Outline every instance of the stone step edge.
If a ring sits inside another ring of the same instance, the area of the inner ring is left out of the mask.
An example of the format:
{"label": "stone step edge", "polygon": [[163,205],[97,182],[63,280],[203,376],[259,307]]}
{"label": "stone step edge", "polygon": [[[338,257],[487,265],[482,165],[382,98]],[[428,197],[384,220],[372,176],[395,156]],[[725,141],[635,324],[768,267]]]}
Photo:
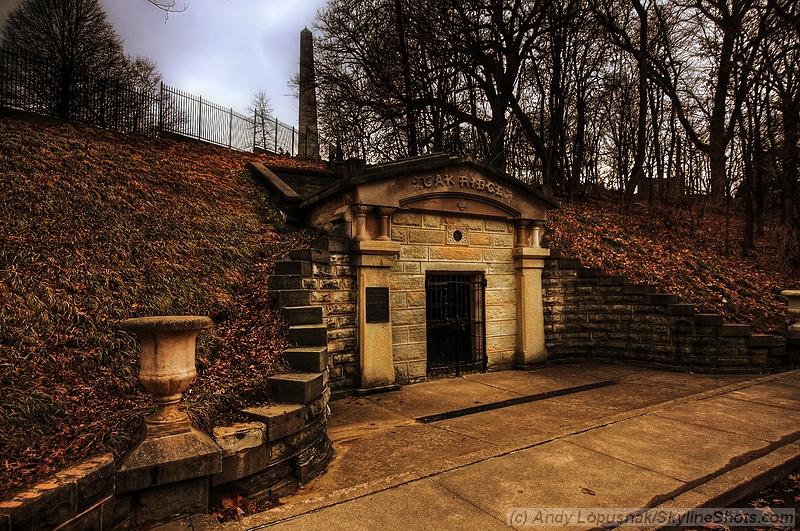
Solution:
{"label": "stone step edge", "polygon": [[307,261],[319,264],[330,264],[331,260],[331,253],[327,250],[317,249],[313,247],[303,248],[293,249],[289,251],[288,256],[291,261]]}
{"label": "stone step edge", "polygon": [[328,344],[327,329],[326,325],[322,324],[320,325],[291,325],[288,330],[287,337],[291,346],[300,348],[303,347],[327,347]]}
{"label": "stone step edge", "polygon": [[[800,441],[796,440],[778,446],[767,453],[733,468],[658,505],[643,513],[644,518],[650,513],[672,508],[691,508],[730,507],[787,476],[800,465]],[[656,526],[648,529],[653,530],[665,529],[669,526]],[[630,527],[619,526],[613,529],[624,531]]]}
{"label": "stone step edge", "polygon": [[[324,320],[324,312],[322,306],[318,305],[306,305],[304,306],[282,306],[281,309],[283,316],[290,326],[313,325],[325,325]],[[308,322],[292,322],[293,320],[302,321],[310,321]],[[300,319],[301,315],[304,318]]]}
{"label": "stone step edge", "polygon": [[267,392],[270,399],[276,402],[284,404],[300,404],[305,405],[323,395],[325,389],[324,374],[319,372],[315,373],[297,372],[291,372],[270,376],[267,380]]}
{"label": "stone step edge", "polygon": [[327,368],[328,351],[327,346],[310,346],[308,347],[295,347],[284,349],[281,354],[282,358],[293,369],[302,372],[324,372]]}

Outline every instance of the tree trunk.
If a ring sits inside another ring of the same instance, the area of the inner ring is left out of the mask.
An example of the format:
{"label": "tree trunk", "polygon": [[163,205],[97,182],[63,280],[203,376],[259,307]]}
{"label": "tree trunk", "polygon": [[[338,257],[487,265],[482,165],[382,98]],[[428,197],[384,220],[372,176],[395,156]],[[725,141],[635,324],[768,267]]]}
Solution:
{"label": "tree trunk", "polygon": [[711,200],[717,204],[721,204],[727,192],[726,159],[726,153],[729,140],[726,136],[726,105],[733,64],[733,53],[735,42],[735,38],[739,30],[739,25],[731,21],[727,21],[723,31],[723,35],[719,59],[719,67],[716,85],[714,89],[713,105],[709,125],[709,150],[710,176],[710,190]]}
{"label": "tree trunk", "polygon": [[417,125],[416,118],[412,103],[413,98],[410,62],[401,0],[395,0],[394,5],[399,39],[401,62],[404,86],[404,94],[406,110],[406,119],[408,150],[408,156],[413,157],[418,155]]}
{"label": "tree trunk", "polygon": [[639,18],[639,50],[637,61],[639,77],[638,84],[638,116],[636,146],[634,165],[625,188],[624,198],[626,203],[630,202],[637,187],[641,182],[646,153],[646,132],[648,108],[647,77],[647,67],[646,60],[647,50],[648,28],[647,14],[641,2],[637,0],[633,4]]}
{"label": "tree trunk", "polygon": [[580,175],[584,164],[586,147],[585,142],[586,114],[586,102],[583,94],[580,90],[576,104],[577,115],[576,120],[575,145],[573,165],[571,175],[567,189],[567,198],[570,200],[575,189],[580,186]]}

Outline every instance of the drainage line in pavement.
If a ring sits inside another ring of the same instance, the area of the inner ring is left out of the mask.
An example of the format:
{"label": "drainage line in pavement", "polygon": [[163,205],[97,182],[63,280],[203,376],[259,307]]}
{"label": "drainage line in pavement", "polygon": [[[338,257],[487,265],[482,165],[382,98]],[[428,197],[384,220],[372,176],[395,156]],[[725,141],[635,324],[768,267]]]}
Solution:
{"label": "drainage line in pavement", "polygon": [[413,420],[425,424],[443,420],[465,416],[473,414],[517,405],[551,398],[609,386],[618,384],[620,382],[613,380],[607,380],[599,382],[549,391],[486,404],[439,413],[431,415],[418,417]]}

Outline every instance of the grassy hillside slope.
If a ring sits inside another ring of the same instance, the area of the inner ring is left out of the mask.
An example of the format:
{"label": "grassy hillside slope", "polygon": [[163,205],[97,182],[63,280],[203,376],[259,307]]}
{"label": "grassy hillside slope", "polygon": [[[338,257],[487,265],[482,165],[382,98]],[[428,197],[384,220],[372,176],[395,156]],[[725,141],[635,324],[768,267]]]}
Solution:
{"label": "grassy hillside slope", "polygon": [[91,128],[61,124],[44,125],[0,118],[0,497],[20,485],[101,450],[126,451],[140,436],[141,418],[147,413],[146,398],[137,388],[138,350],[131,336],[116,329],[116,321],[133,316],[165,314],[211,314],[218,326],[199,344],[200,376],[185,400],[191,414],[203,426],[226,420],[238,405],[263,398],[265,377],[280,369],[275,358],[284,344],[282,322],[266,301],[266,281],[273,262],[309,236],[286,228],[264,193],[244,169],[246,159],[290,165],[295,161],[241,153],[199,144],[127,137]]}
{"label": "grassy hillside slope", "polygon": [[699,205],[676,211],[636,205],[629,209],[621,209],[619,204],[601,201],[565,203],[559,210],[554,211],[546,229],[550,247],[561,249],[563,256],[580,259],[585,266],[599,267],[609,274],[620,275],[638,283],[656,285],[663,292],[678,295],[701,310],[721,314],[727,322],[749,324],[757,331],[784,334],[791,320],[785,300],[778,293],[783,289],[800,288],[800,272],[787,270],[779,257],[778,247],[782,229],[776,221],[769,221],[764,228],[764,236],[757,239],[754,252],[747,256],[743,255],[739,243],[743,229],[742,217]]}

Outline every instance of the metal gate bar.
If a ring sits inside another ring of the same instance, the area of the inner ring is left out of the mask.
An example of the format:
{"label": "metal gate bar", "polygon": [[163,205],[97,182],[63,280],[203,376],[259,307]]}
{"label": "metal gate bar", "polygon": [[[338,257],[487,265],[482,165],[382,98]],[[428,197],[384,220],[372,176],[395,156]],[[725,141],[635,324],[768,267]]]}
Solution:
{"label": "metal gate bar", "polygon": [[458,375],[469,372],[477,372],[485,370],[486,363],[485,348],[485,306],[484,293],[485,281],[482,274],[468,273],[429,273],[426,277],[426,308],[428,351],[428,374],[433,377],[440,376]]}

